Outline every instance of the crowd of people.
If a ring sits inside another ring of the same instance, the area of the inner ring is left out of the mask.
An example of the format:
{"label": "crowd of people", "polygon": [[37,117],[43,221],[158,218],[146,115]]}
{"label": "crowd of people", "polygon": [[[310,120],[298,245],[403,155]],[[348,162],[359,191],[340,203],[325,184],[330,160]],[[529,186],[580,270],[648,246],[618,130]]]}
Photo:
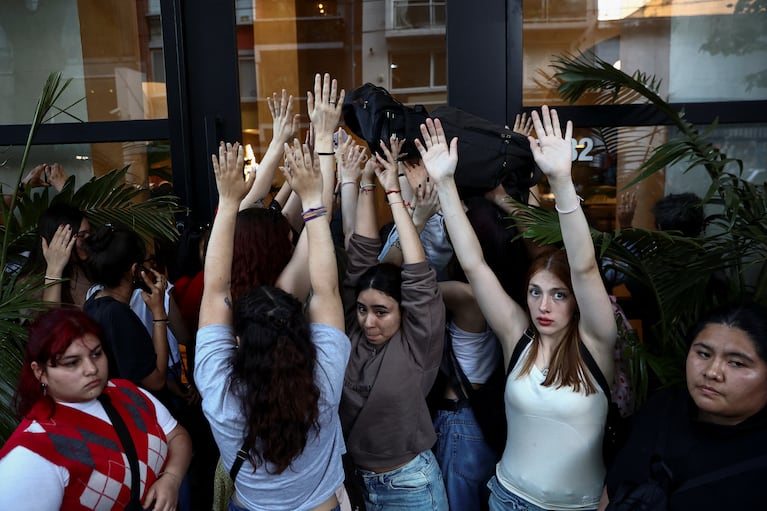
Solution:
{"label": "crowd of people", "polygon": [[[546,106],[516,121],[553,195],[563,243],[550,246],[518,247],[526,264],[508,267],[500,220],[512,211],[501,186],[470,202],[463,201],[454,177],[459,158],[457,140],[447,138],[439,119],[426,119],[414,144],[418,154],[401,154],[404,141],[393,136],[372,153],[339,127],[345,92],[330,75],[317,75],[306,103],[312,130],[300,142],[293,100],[285,91],[268,99],[275,134],[255,172],[247,171],[242,145],[222,142],[211,159],[219,200],[211,229],[186,237],[175,287],[140,237],[128,225],[106,224],[94,228],[76,206],[52,205],[39,221],[39,242],[20,271],[20,279],[45,279],[44,299],[52,308],[32,320],[15,401],[21,424],[0,450],[0,509],[116,509],[268,511],[434,510],[759,509],[767,495],[760,481],[767,473],[767,308],[753,303],[728,304],[704,314],[691,333],[686,363],[686,388],[659,391],[633,416],[631,433],[616,458],[605,464],[603,443],[615,369],[616,318],[572,175],[572,125]],[[384,196],[393,221],[387,230],[377,223],[376,197]],[[278,168],[285,182],[269,204],[265,203]],[[34,179],[54,171],[44,164]]]}

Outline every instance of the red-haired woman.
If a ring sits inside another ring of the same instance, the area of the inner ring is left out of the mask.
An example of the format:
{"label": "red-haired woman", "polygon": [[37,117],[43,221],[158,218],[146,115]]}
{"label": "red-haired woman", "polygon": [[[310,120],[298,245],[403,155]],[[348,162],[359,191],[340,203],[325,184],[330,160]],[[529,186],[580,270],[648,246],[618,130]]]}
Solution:
{"label": "red-haired woman", "polygon": [[608,381],[612,381],[614,368],[613,349],[617,333],[611,303],[600,276],[588,225],[571,178],[571,143],[572,125],[569,121],[563,136],[557,114],[544,106],[540,117],[536,111],[531,114],[538,139],[528,137],[537,164],[547,177],[555,198],[566,254],[554,249],[534,259],[527,280],[527,310],[507,295],[493,272],[483,259],[481,248],[464,212],[453,177],[458,159],[456,138],[449,143],[439,121],[429,119],[421,129],[426,144],[416,141],[428,172],[437,187],[446,225],[458,259],[473,289],[482,313],[501,342],[507,366],[516,347],[523,347],[519,360],[508,378],[505,393],[508,433],[504,453],[489,484],[491,511],[514,509],[595,509],[599,502],[605,471],[600,450],[609,400],[600,390],[583,357],[591,356]]}
{"label": "red-haired woman", "polygon": [[157,511],[175,510],[178,499],[178,490],[191,458],[191,442],[187,433],[154,397],[126,380],[108,380],[107,361],[102,348],[101,328],[85,314],[76,310],[55,309],[38,318],[30,327],[25,359],[17,392],[17,408],[22,421],[0,452],[0,509],[71,510],[113,510],[151,508]]}

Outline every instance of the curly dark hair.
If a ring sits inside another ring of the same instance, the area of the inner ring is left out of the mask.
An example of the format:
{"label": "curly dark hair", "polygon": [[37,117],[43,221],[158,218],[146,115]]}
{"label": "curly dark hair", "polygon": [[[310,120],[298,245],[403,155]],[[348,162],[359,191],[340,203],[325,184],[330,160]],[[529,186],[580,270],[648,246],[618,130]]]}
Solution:
{"label": "curly dark hair", "polygon": [[246,443],[249,447],[249,458],[256,470],[267,461],[273,465],[274,473],[281,474],[304,449],[312,429],[318,429],[320,391],[314,380],[317,352],[311,338],[309,324],[303,313],[301,302],[281,289],[268,286],[262,286],[241,297],[235,304],[233,319],[234,332],[239,338],[239,348],[233,356],[231,379],[233,391],[242,402],[242,411],[247,420]]}
{"label": "curly dark hair", "polygon": [[230,288],[234,302],[251,290],[262,285],[273,286],[292,256],[293,246],[290,239],[291,228],[287,220],[281,213],[268,208],[249,208],[238,213],[235,227],[234,248]]}

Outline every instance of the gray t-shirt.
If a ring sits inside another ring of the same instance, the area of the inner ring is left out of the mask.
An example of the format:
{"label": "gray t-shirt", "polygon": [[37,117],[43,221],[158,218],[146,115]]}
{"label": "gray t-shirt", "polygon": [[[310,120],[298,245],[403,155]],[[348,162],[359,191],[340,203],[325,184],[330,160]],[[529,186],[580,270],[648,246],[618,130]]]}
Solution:
{"label": "gray t-shirt", "polygon": [[[320,390],[319,411],[319,433],[311,430],[304,450],[282,474],[273,474],[273,467],[263,466],[254,472],[251,464],[245,461],[237,477],[236,496],[242,505],[254,511],[309,510],[326,501],[343,483],[344,475],[341,457],[346,450],[341,430],[338,409],[342,391],[344,374],[350,351],[350,341],[342,331],[328,325],[314,323],[310,325],[312,339],[317,349],[317,363],[315,369],[315,381]],[[221,454],[223,464],[229,471],[243,442],[246,426],[239,399],[232,393],[230,379],[230,360],[236,344],[232,328],[226,325],[210,325],[200,329],[197,334],[195,381],[202,398],[203,411],[210,425]]]}

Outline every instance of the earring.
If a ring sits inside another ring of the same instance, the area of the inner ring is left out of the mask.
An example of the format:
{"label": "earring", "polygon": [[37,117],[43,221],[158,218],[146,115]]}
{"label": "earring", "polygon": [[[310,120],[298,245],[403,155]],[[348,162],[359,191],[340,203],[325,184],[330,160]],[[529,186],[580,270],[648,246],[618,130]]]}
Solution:
{"label": "earring", "polygon": [[41,387],[43,396],[47,396],[47,384],[43,383],[41,383]]}

